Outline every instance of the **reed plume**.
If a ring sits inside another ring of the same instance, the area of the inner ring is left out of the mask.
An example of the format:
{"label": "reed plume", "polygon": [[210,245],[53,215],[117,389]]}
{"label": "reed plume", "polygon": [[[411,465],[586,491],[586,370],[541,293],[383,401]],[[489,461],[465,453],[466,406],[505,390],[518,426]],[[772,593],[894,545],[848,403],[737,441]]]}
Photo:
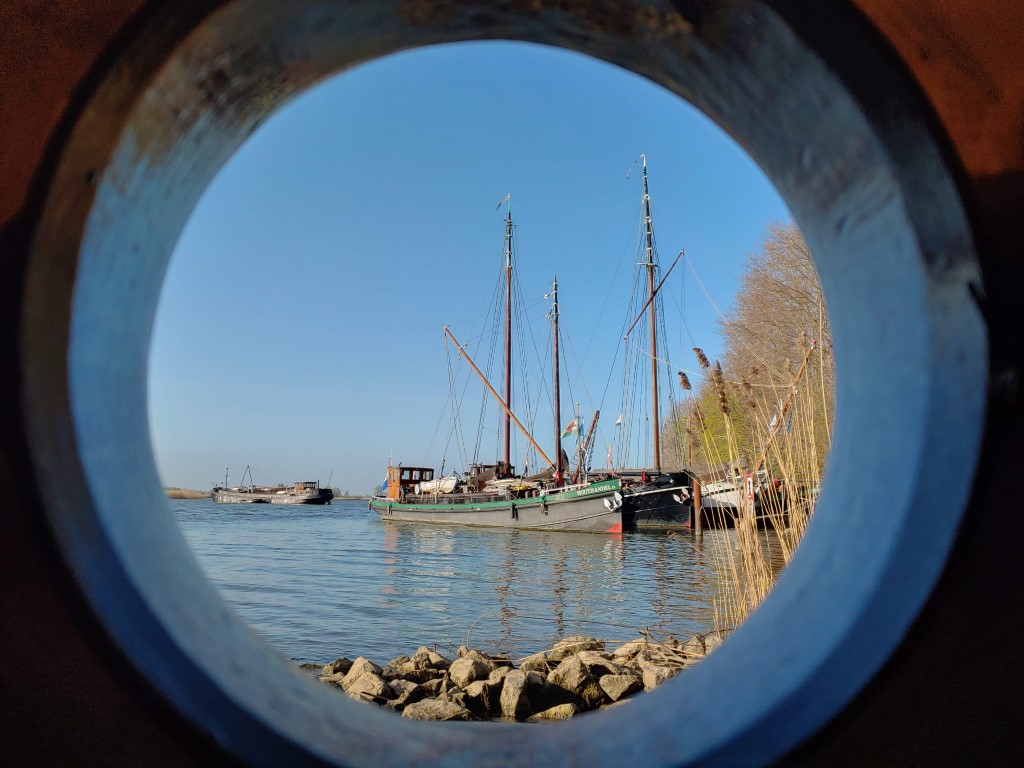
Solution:
{"label": "reed plume", "polygon": [[695,354],[697,361],[699,365],[703,370],[707,370],[710,366],[710,363],[707,357],[701,348],[697,347],[693,347],[693,351]]}

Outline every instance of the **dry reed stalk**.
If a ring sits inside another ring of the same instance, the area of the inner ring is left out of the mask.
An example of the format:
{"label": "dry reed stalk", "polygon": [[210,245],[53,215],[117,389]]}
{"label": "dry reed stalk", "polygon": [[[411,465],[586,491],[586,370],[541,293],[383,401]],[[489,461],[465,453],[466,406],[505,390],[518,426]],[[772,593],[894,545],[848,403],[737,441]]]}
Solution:
{"label": "dry reed stalk", "polygon": [[187,489],[175,488],[165,488],[165,494],[167,498],[179,500],[182,499],[195,499],[210,498],[212,494],[208,491],[199,491]]}
{"label": "dry reed stalk", "polygon": [[[779,494],[760,493],[760,511],[766,519],[769,532],[774,532],[784,564],[788,564],[794,555],[813,512],[827,451],[831,448],[830,407],[823,384],[820,390],[821,401],[814,401],[818,393],[811,385],[796,388],[783,424],[775,431],[767,450],[766,465],[769,477],[780,482]],[[718,630],[737,627],[754,611],[774,585],[776,576],[771,566],[772,539],[767,533],[762,540],[753,514],[743,514],[737,522],[733,537],[719,537],[710,549],[712,562],[729,586],[713,599],[715,626]],[[732,417],[724,400],[724,385],[717,364],[710,375],[718,391],[726,432],[726,455],[722,455],[714,441],[702,430],[705,454],[712,463],[736,465],[740,454]],[[783,418],[764,400],[755,410],[755,433],[765,442],[772,433],[772,418]],[[825,352],[819,348],[819,369],[824,381],[826,365]],[[822,414],[824,433],[819,434],[815,414]],[[792,361],[787,361],[785,379],[791,382]],[[712,523],[722,523],[721,516]]]}

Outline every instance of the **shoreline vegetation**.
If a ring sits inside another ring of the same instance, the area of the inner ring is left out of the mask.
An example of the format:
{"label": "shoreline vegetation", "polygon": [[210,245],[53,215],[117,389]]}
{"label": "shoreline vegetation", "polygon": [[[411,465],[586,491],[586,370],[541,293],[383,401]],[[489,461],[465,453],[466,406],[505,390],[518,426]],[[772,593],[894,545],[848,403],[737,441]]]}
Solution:
{"label": "shoreline vegetation", "polygon": [[[795,224],[770,224],[760,251],[750,255],[732,311],[719,319],[725,342],[723,361],[710,362],[699,347],[692,349],[697,359],[699,384],[693,389],[685,373],[678,374],[685,397],[668,417],[669,449],[677,462],[728,466],[739,476],[767,477],[760,490],[760,521],[755,517],[752,497],[735,522],[735,544],[712,551],[716,569],[729,576],[734,588],[714,597],[716,628],[737,628],[753,613],[774,586],[779,572],[771,566],[775,547],[785,566],[792,560],[816,507],[826,464],[832,445],[835,390],[832,338],[821,287],[808,246]],[[776,533],[774,544],[766,548],[757,534],[760,527]]]}
{"label": "shoreline vegetation", "polygon": [[212,497],[212,491],[202,491],[172,487],[165,487],[164,491],[167,498],[179,500],[184,499],[200,499]]}
{"label": "shoreline vegetation", "polygon": [[[212,498],[212,492],[189,489],[185,489],[177,487],[165,487],[164,491],[167,498],[178,500],[203,499]],[[332,500],[352,500],[365,501],[370,499],[371,495],[361,495],[341,494],[336,492]]]}

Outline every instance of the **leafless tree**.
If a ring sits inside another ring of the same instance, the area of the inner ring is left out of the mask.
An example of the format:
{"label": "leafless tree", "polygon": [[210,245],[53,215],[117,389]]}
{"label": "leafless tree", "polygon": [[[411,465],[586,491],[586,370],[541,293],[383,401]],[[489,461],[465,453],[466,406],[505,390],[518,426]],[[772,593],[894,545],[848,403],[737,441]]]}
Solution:
{"label": "leafless tree", "polygon": [[[685,446],[685,455],[674,457],[681,464],[718,464],[728,449],[723,422],[728,416],[732,429],[732,449],[741,451],[755,461],[765,449],[773,431],[789,433],[795,421],[801,422],[801,434],[790,439],[802,441],[801,451],[809,452],[818,472],[824,464],[831,441],[831,425],[834,396],[834,374],[831,336],[824,298],[814,263],[804,238],[795,224],[771,223],[759,250],[749,255],[732,310],[720,323],[725,345],[720,374],[715,366],[690,398],[670,415],[667,428],[686,437],[671,443]],[[803,364],[798,386],[794,388],[795,377]]]}

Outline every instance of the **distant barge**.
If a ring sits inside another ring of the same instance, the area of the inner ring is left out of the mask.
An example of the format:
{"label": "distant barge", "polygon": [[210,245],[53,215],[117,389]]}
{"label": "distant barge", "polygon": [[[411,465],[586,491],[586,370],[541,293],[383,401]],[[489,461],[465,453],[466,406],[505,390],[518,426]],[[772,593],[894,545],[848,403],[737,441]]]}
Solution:
{"label": "distant barge", "polygon": [[334,498],[331,488],[321,488],[318,481],[296,482],[292,487],[281,486],[273,487],[243,486],[233,488],[215,487],[212,492],[213,500],[218,503],[252,504],[321,505],[328,504]]}

